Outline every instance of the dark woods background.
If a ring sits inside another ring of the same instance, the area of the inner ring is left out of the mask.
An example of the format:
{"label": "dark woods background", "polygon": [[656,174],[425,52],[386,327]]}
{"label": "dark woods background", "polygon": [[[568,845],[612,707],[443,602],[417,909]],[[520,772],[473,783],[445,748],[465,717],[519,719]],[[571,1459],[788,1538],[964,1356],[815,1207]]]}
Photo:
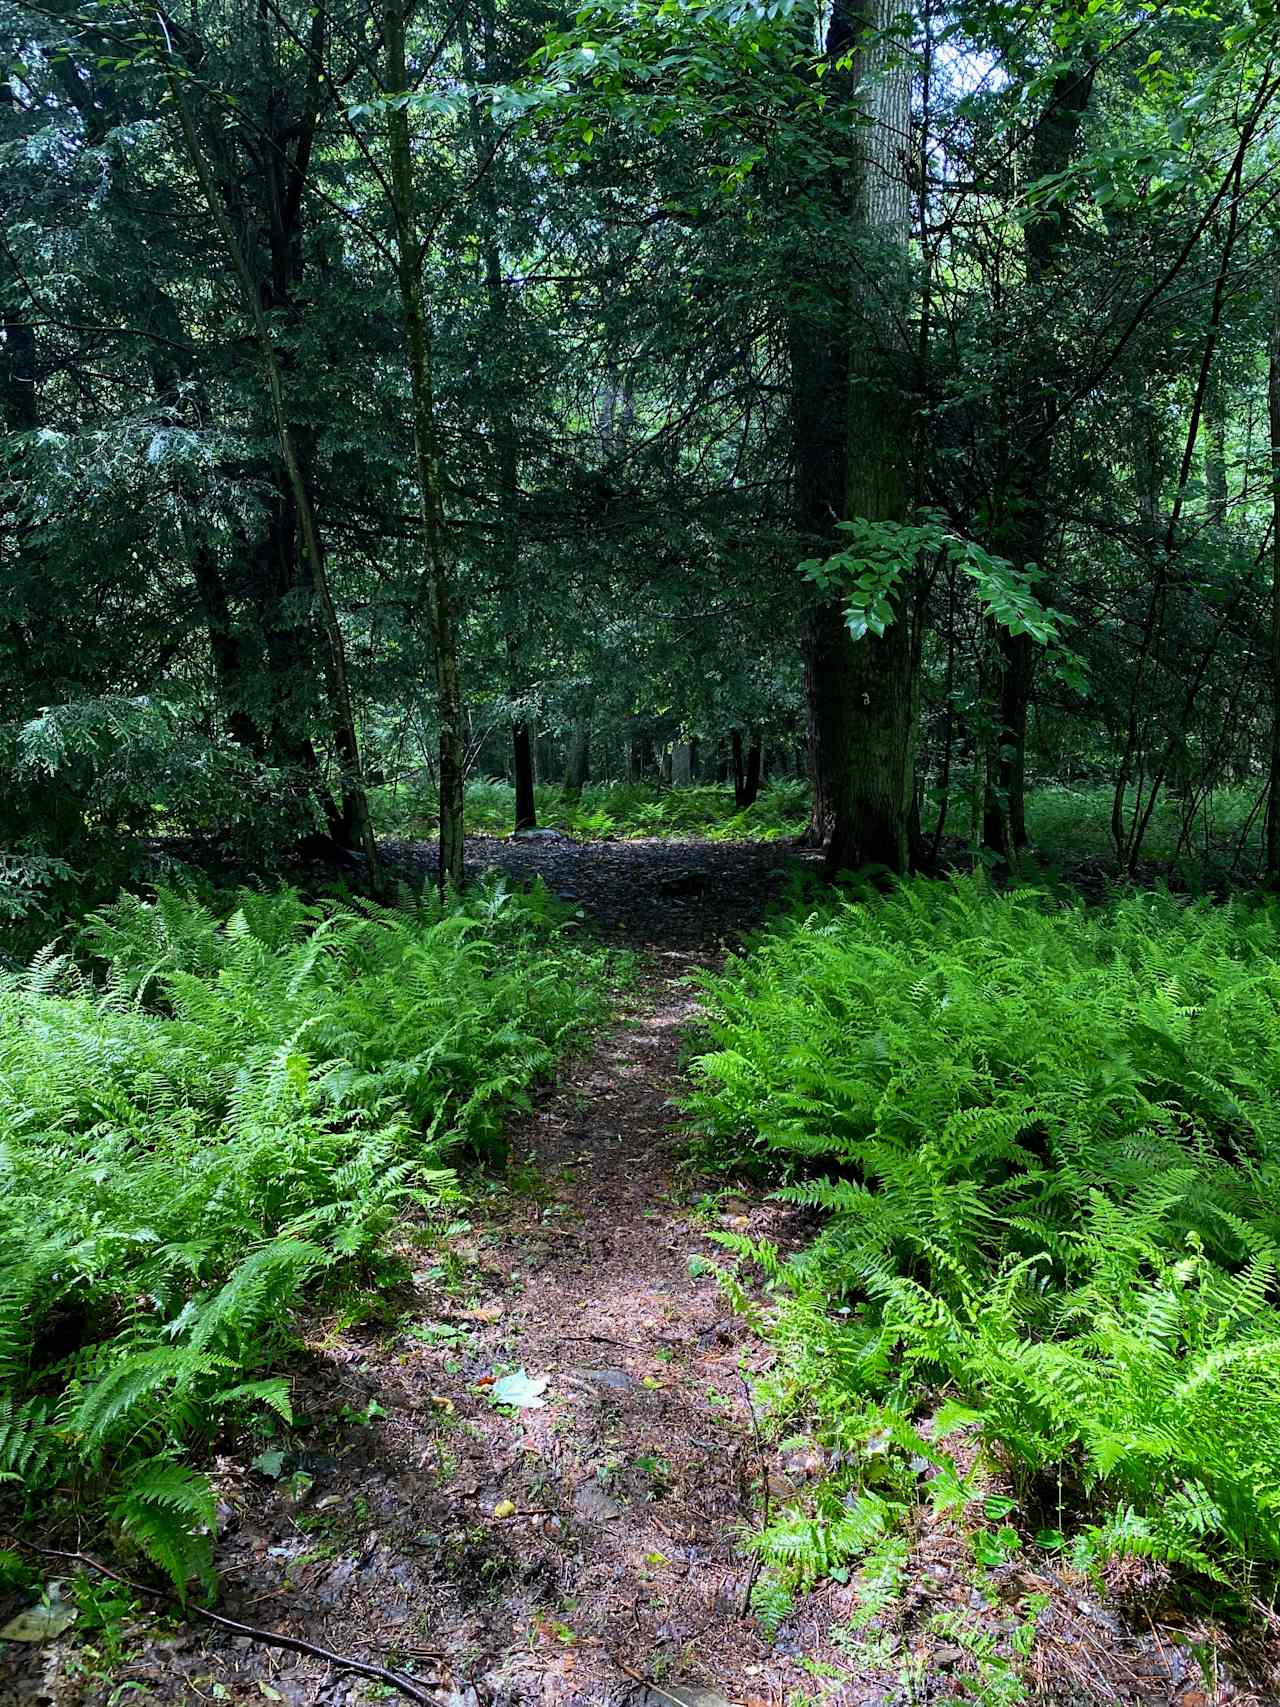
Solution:
{"label": "dark woods background", "polygon": [[842,1],[811,8],[199,2],[177,15],[128,5],[0,5],[0,716],[4,906],[13,915],[135,858],[134,836],[215,837],[255,859],[304,845],[378,857],[376,831],[443,822],[442,874],[460,866],[463,778],[473,778],[473,824],[506,828],[570,807],[595,788],[596,827],[661,822],[663,790],[698,781],[721,785],[707,820],[752,808],[762,781],[785,779],[761,823],[901,870],[974,850],[1007,861],[1031,840],[1113,869],[1275,875],[1278,28],[1272,7]]}

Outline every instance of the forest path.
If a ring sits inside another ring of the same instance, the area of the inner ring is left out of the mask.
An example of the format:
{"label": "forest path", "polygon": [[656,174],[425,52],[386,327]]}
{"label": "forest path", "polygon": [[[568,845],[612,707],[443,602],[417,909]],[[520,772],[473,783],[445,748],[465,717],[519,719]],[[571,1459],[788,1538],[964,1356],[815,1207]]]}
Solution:
{"label": "forest path", "polygon": [[[697,1182],[681,1169],[681,1052],[698,996],[690,979],[753,928],[793,862],[778,848],[705,844],[468,843],[469,865],[497,865],[523,879],[537,872],[612,939],[638,952],[637,973],[614,1023],[561,1072],[511,1130],[511,1163],[504,1176],[477,1179],[446,1232],[409,1230],[403,1248],[414,1282],[371,1316],[311,1322],[293,1381],[297,1447],[271,1478],[239,1457],[219,1461],[221,1612],[360,1659],[411,1668],[432,1699],[453,1707],[722,1707],[777,1707],[803,1675],[785,1647],[768,1649],[745,1608],[752,1563],[738,1541],[766,1466],[741,1371],[759,1369],[769,1353],[728,1311],[704,1265],[721,1225],[786,1240],[790,1211]],[[101,1684],[54,1678],[44,1698],[58,1707],[129,1700],[349,1706],[385,1697],[321,1662],[182,1624],[169,1634],[141,1621]],[[501,1406],[499,1380],[522,1370],[534,1405]],[[432,849],[408,844],[397,851],[401,866],[428,865]]]}
{"label": "forest path", "polygon": [[[521,879],[537,873],[640,959],[621,1011],[512,1125],[509,1168],[469,1179],[454,1221],[405,1226],[400,1250],[411,1281],[353,1296],[347,1311],[311,1320],[291,1372],[296,1424],[288,1448],[254,1458],[252,1445],[217,1460],[220,1613],[355,1659],[409,1670],[433,1707],[903,1707],[954,1699],[965,1657],[936,1618],[966,1608],[980,1633],[1007,1640],[1027,1591],[1052,1598],[1036,1646],[1037,1700],[1158,1707],[1261,1707],[1275,1692],[1206,1686],[1184,1622],[1157,1628],[1142,1609],[1127,1617],[1078,1575],[1016,1559],[978,1578],[963,1524],[922,1508],[910,1527],[904,1594],[864,1655],[834,1639],[856,1609],[856,1586],[832,1581],[798,1603],[770,1646],[745,1610],[752,1564],[740,1541],[766,1484],[775,1506],[825,1467],[820,1451],[761,1445],[747,1392],[772,1353],[729,1312],[705,1265],[718,1249],[707,1235],[727,1226],[794,1248],[806,1235],[800,1211],[696,1177],[682,1157],[682,1054],[697,1009],[696,971],[719,964],[786,880],[794,859],[776,849],[708,844],[525,844],[469,843],[470,866],[498,865]],[[17,1672],[0,1670],[0,1707],[140,1707],[213,1702],[245,1707],[365,1707],[394,1697],[313,1655],[288,1653],[113,1600],[106,1592],[99,1622],[84,1615],[62,1639],[16,1656]],[[1019,1699],[1008,1672],[992,1672],[984,1701]],[[431,849],[405,845],[401,866],[429,865]],[[1222,1637],[1197,1626],[1200,1651],[1213,1653]]]}

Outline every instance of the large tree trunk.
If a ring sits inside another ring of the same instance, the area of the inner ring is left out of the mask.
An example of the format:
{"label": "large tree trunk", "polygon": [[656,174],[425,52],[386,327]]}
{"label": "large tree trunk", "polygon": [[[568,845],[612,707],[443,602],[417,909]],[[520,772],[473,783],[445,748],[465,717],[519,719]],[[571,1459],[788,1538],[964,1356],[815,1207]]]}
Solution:
{"label": "large tree trunk", "polygon": [[[861,125],[849,212],[855,238],[883,247],[874,276],[855,268],[846,326],[843,365],[848,380],[841,453],[839,516],[905,522],[911,511],[910,455],[913,431],[909,361],[901,330],[907,298],[910,203],[903,158],[910,130],[909,77],[896,47],[887,51],[877,36],[901,14],[898,0],[836,0],[828,36],[827,53],[836,61],[853,49],[851,97],[870,121]],[[813,834],[825,834],[829,870],[875,863],[901,873],[908,868],[914,732],[912,608],[905,577],[894,598],[894,619],[882,636],[851,637],[840,601],[821,603],[810,611],[804,645],[814,791]],[[833,421],[820,424],[821,477],[829,503],[835,481]]]}
{"label": "large tree trunk", "polygon": [[[391,172],[391,201],[397,253],[397,276],[411,385],[413,426],[422,529],[427,558],[426,594],[435,671],[439,743],[439,812],[438,884],[442,894],[448,886],[461,886],[464,874],[464,766],[462,714],[453,608],[453,591],[444,518],[443,487],[436,430],[431,338],[423,288],[422,255],[407,107],[393,103],[387,117]],[[384,18],[387,91],[403,95],[410,87],[406,63],[405,14],[402,0],[388,0]]]}

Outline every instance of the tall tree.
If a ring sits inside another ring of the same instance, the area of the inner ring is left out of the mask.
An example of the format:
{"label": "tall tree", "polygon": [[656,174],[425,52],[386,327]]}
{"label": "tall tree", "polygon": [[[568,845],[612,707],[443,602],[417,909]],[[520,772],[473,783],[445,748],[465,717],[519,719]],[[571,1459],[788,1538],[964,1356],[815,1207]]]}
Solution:
{"label": "tall tree", "polygon": [[[802,525],[830,527],[841,519],[899,523],[909,520],[912,502],[911,456],[914,415],[906,318],[910,311],[910,202],[907,164],[910,142],[910,75],[902,36],[903,12],[895,0],[836,0],[827,31],[826,58],[843,87],[850,130],[850,181],[837,184],[852,228],[852,278],[833,293],[848,309],[837,343],[815,354],[811,345],[793,371],[797,419],[797,479]],[[906,566],[890,596],[892,619],[881,629],[853,635],[842,599],[817,599],[806,617],[804,653],[816,829],[825,838],[828,863],[835,869],[875,863],[900,873],[908,868],[915,701],[910,568]]]}
{"label": "tall tree", "polygon": [[447,885],[461,886],[464,874],[464,773],[462,709],[453,605],[452,570],[445,523],[443,478],[440,458],[432,361],[432,335],[423,282],[424,240],[418,217],[418,200],[407,99],[411,87],[406,50],[406,12],[401,0],[388,0],[383,19],[386,65],[384,86],[389,96],[387,119],[391,206],[397,257],[397,277],[411,386],[413,431],[422,536],[426,557],[424,587],[436,681],[436,707],[439,730],[439,813],[438,880],[442,892]]}

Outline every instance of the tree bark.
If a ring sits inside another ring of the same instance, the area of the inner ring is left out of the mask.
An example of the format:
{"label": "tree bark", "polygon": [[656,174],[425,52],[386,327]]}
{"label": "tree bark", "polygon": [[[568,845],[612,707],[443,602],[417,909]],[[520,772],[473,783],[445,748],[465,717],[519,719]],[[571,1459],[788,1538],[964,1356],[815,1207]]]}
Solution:
{"label": "tree bark", "polygon": [[1273,283],[1273,315],[1270,339],[1268,371],[1270,478],[1272,515],[1271,560],[1272,575],[1269,643],[1270,663],[1270,719],[1269,790],[1265,837],[1265,878],[1270,886],[1280,886],[1280,274]]}
{"label": "tree bark", "polygon": [[[995,531],[995,545],[1021,569],[1031,562],[1043,569],[1050,535],[1048,500],[1058,419],[1058,359],[1049,328],[1055,275],[1059,268],[1064,216],[1052,203],[1024,225],[1023,251],[1031,300],[1032,327],[1016,428],[1020,443],[1010,446],[1003,496],[1004,514]],[[999,665],[995,708],[998,726],[991,780],[984,801],[983,844],[1006,858],[1028,845],[1025,814],[1026,743],[1029,708],[1035,673],[1036,650],[1032,637],[992,624]],[[1027,168],[1028,180],[1032,183],[1066,169],[1073,155],[1093,86],[1095,59],[1091,50],[1061,70],[1033,129]]]}
{"label": "tree bark", "polygon": [[280,363],[260,292],[216,184],[189,107],[179,69],[171,57],[167,78],[188,153],[219,237],[236,273],[244,308],[253,326],[267,384],[280,454],[320,609],[322,630],[326,643],[326,673],[334,714],[334,733],[350,816],[367,863],[369,881],[376,889],[380,880],[380,860],[361,769],[361,758],[346,665],[345,646],[329,580],[320,533],[294,442],[285,401]]}
{"label": "tree bark", "polygon": [[[411,385],[413,426],[422,531],[427,558],[426,597],[435,670],[439,747],[439,837],[437,879],[440,892],[462,885],[464,873],[464,761],[461,699],[453,608],[452,578],[444,518],[443,485],[436,430],[431,338],[422,280],[422,240],[419,227],[408,114],[404,105],[391,105],[387,118],[391,173],[391,201],[397,253],[397,276]],[[387,92],[397,96],[409,91],[405,39],[405,11],[402,0],[388,0],[384,16]]]}
{"label": "tree bark", "polygon": [[744,765],[743,737],[740,729],[734,729],[731,734],[731,744],[735,805],[738,810],[743,810],[753,805],[758,797],[761,778],[761,741],[758,731],[751,734]]}
{"label": "tree bark", "polygon": [[536,827],[535,785],[532,742],[528,724],[521,719],[512,723],[513,770],[515,793],[515,830]]}
{"label": "tree bark", "polygon": [[[527,687],[522,641],[524,626],[517,580],[520,560],[520,535],[515,509],[519,487],[519,451],[511,408],[509,376],[501,371],[501,361],[508,348],[509,331],[497,233],[500,227],[500,213],[491,175],[485,170],[496,145],[488,109],[472,102],[468,111],[478,195],[484,217],[483,266],[489,320],[483,344],[484,357],[494,360],[498,370],[486,376],[497,468],[500,515],[497,543],[497,567],[508,693],[519,704]],[[515,830],[537,827],[530,731],[524,714],[513,717],[511,730],[515,792]],[[484,79],[495,78],[495,8],[492,0],[486,0],[482,8]],[[457,18],[464,74],[469,82],[478,81],[465,10]]]}
{"label": "tree bark", "polygon": [[590,778],[590,743],[591,725],[589,712],[583,712],[576,717],[573,724],[567,754],[564,793],[568,796],[576,798]]}
{"label": "tree bark", "polygon": [[[910,457],[913,433],[909,357],[899,329],[905,316],[910,222],[909,188],[902,162],[910,131],[910,80],[897,47],[887,48],[881,36],[900,14],[899,0],[836,0],[828,38],[828,54],[837,59],[853,50],[851,98],[867,117],[859,129],[850,210],[853,231],[860,241],[883,248],[873,281],[857,268],[844,335],[847,380],[840,516],[904,522],[911,513]],[[868,633],[856,641],[849,632],[842,601],[820,603],[810,613],[805,649],[814,791],[814,831],[825,828],[828,870],[877,864],[899,874],[908,868],[913,765],[912,607],[905,574],[891,601],[895,616],[883,635]]]}

